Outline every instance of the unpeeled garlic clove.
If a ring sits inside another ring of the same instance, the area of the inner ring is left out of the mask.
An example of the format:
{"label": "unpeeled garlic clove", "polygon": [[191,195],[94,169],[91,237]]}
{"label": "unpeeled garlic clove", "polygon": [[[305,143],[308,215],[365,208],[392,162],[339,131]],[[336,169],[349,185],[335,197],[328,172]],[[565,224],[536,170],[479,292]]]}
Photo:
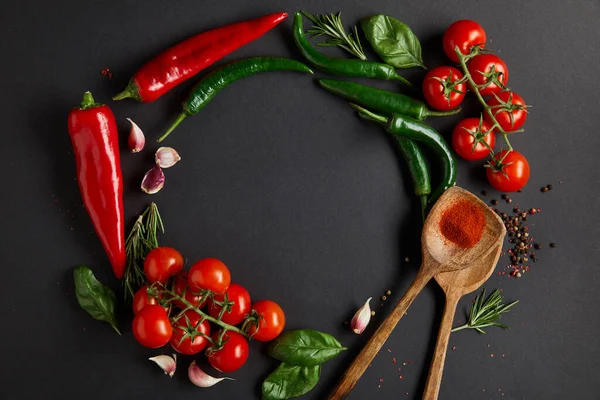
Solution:
{"label": "unpeeled garlic clove", "polygon": [[365,330],[368,325],[370,321],[371,315],[371,310],[369,304],[371,297],[366,300],[364,305],[356,312],[352,319],[350,324],[352,331],[356,334],[361,334]]}
{"label": "unpeeled garlic clove", "polygon": [[149,360],[154,362],[163,370],[165,374],[172,378],[176,370],[176,358],[177,360],[176,354],[173,354],[173,358],[167,355],[161,355],[149,358]]}
{"label": "unpeeled garlic clove", "polygon": [[128,141],[128,145],[133,154],[141,151],[145,145],[145,137],[143,132],[138,125],[133,122],[130,118],[127,118],[131,125]]}
{"label": "unpeeled garlic clove", "polygon": [[217,378],[213,377],[207,374],[197,365],[193,360],[188,369],[188,376],[191,382],[196,386],[204,388],[213,386],[218,383],[224,380],[235,380],[232,378],[227,377]]}
{"label": "unpeeled garlic clove", "polygon": [[155,154],[155,162],[159,167],[164,168],[169,168],[176,164],[176,163],[182,159],[176,150],[170,147],[160,147]]}
{"label": "unpeeled garlic clove", "polygon": [[165,180],[165,176],[162,170],[159,166],[156,165],[146,173],[142,181],[141,186],[142,191],[148,194],[154,194],[161,190],[164,185]]}

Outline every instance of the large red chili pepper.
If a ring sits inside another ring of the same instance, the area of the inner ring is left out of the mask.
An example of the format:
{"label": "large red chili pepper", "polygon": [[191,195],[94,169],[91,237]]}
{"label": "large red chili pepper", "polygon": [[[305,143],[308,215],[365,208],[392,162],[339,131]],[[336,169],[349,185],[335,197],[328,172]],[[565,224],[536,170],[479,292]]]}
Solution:
{"label": "large red chili pepper", "polygon": [[75,155],[77,171],[77,177],[83,201],[85,206],[112,265],[113,270],[118,279],[122,278],[126,263],[124,228],[123,195],[123,187],[119,148],[117,127],[114,115],[108,106],[95,103],[91,93],[86,91],[80,106],[73,109],[70,113],[68,119],[68,128]]}
{"label": "large red chili pepper", "polygon": [[116,95],[112,100],[118,100],[129,98],[144,102],[154,101],[173,88],[230,53],[248,43],[255,40],[270,30],[286,18],[288,14],[284,12],[267,15],[253,20],[228,25],[204,32],[183,41],[160,54],[149,61],[136,72],[123,92]]}

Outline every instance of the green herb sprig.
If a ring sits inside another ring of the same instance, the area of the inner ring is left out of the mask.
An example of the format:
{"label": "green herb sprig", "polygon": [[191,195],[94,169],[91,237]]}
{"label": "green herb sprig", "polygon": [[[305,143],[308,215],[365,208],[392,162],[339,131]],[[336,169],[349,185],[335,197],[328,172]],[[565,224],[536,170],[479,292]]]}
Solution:
{"label": "green herb sprig", "polygon": [[464,329],[475,329],[482,334],[486,334],[483,328],[492,326],[496,326],[505,329],[510,328],[506,325],[498,322],[502,314],[508,312],[514,305],[518,303],[518,300],[508,304],[502,304],[503,297],[500,293],[500,290],[496,289],[486,300],[485,297],[486,291],[484,287],[481,294],[477,296],[471,308],[467,323],[451,330],[454,332]]}
{"label": "green herb sprig", "polygon": [[327,14],[319,15],[321,14],[312,15],[304,10],[300,12],[313,23],[313,27],[306,32],[312,37],[325,36],[331,37],[322,42],[316,44],[319,46],[339,47],[362,60],[366,60],[367,58],[362,47],[356,26],[352,27],[351,32],[347,34],[341,20],[341,11],[337,15],[332,13],[328,15]]}

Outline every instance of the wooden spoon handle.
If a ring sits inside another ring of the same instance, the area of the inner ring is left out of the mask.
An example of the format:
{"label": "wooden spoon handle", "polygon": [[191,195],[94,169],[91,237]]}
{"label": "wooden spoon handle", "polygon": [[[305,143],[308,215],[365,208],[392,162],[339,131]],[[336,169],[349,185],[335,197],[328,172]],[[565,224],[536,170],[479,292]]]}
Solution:
{"label": "wooden spoon handle", "polygon": [[379,327],[346,371],[336,387],[329,396],[329,400],[337,400],[345,398],[354,387],[357,381],[362,375],[385,342],[397,324],[416,297],[431,279],[433,275],[426,271],[420,270],[414,281],[410,286],[405,294],[392,311]]}
{"label": "wooden spoon handle", "polygon": [[439,330],[434,353],[433,359],[431,363],[423,397],[422,400],[437,400],[439,394],[442,378],[446,355],[449,339],[458,302],[461,296],[455,292],[449,292],[446,296],[446,301],[443,316]]}

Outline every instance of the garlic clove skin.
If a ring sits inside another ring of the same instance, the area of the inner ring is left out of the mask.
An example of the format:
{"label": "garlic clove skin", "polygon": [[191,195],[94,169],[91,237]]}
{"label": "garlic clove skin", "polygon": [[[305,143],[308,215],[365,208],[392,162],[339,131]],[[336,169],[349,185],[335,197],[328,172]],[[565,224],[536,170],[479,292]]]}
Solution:
{"label": "garlic clove skin", "polygon": [[130,118],[127,118],[131,125],[128,141],[128,145],[132,153],[137,153],[143,150],[145,143],[145,136],[143,132],[138,125],[133,122]]}
{"label": "garlic clove skin", "polygon": [[167,355],[161,355],[149,358],[149,360],[154,362],[163,370],[165,374],[172,378],[176,370],[176,358],[177,360],[176,354],[173,354],[173,358]]}
{"label": "garlic clove skin", "polygon": [[146,173],[142,181],[141,186],[142,191],[148,194],[155,194],[163,188],[165,180],[165,176],[162,170],[159,166],[156,165]]}
{"label": "garlic clove skin", "polygon": [[179,161],[182,159],[176,150],[170,147],[160,147],[155,154],[155,162],[159,167],[164,168],[169,168],[175,165]]}
{"label": "garlic clove skin", "polygon": [[191,382],[195,385],[202,388],[211,387],[224,380],[235,380],[232,378],[226,377],[220,378],[216,378],[206,374],[193,360],[188,369],[188,376]]}
{"label": "garlic clove skin", "polygon": [[350,324],[352,331],[356,334],[361,334],[365,330],[368,325],[370,321],[371,315],[371,310],[369,304],[372,298],[371,297],[366,300],[364,305],[356,312],[352,319]]}

